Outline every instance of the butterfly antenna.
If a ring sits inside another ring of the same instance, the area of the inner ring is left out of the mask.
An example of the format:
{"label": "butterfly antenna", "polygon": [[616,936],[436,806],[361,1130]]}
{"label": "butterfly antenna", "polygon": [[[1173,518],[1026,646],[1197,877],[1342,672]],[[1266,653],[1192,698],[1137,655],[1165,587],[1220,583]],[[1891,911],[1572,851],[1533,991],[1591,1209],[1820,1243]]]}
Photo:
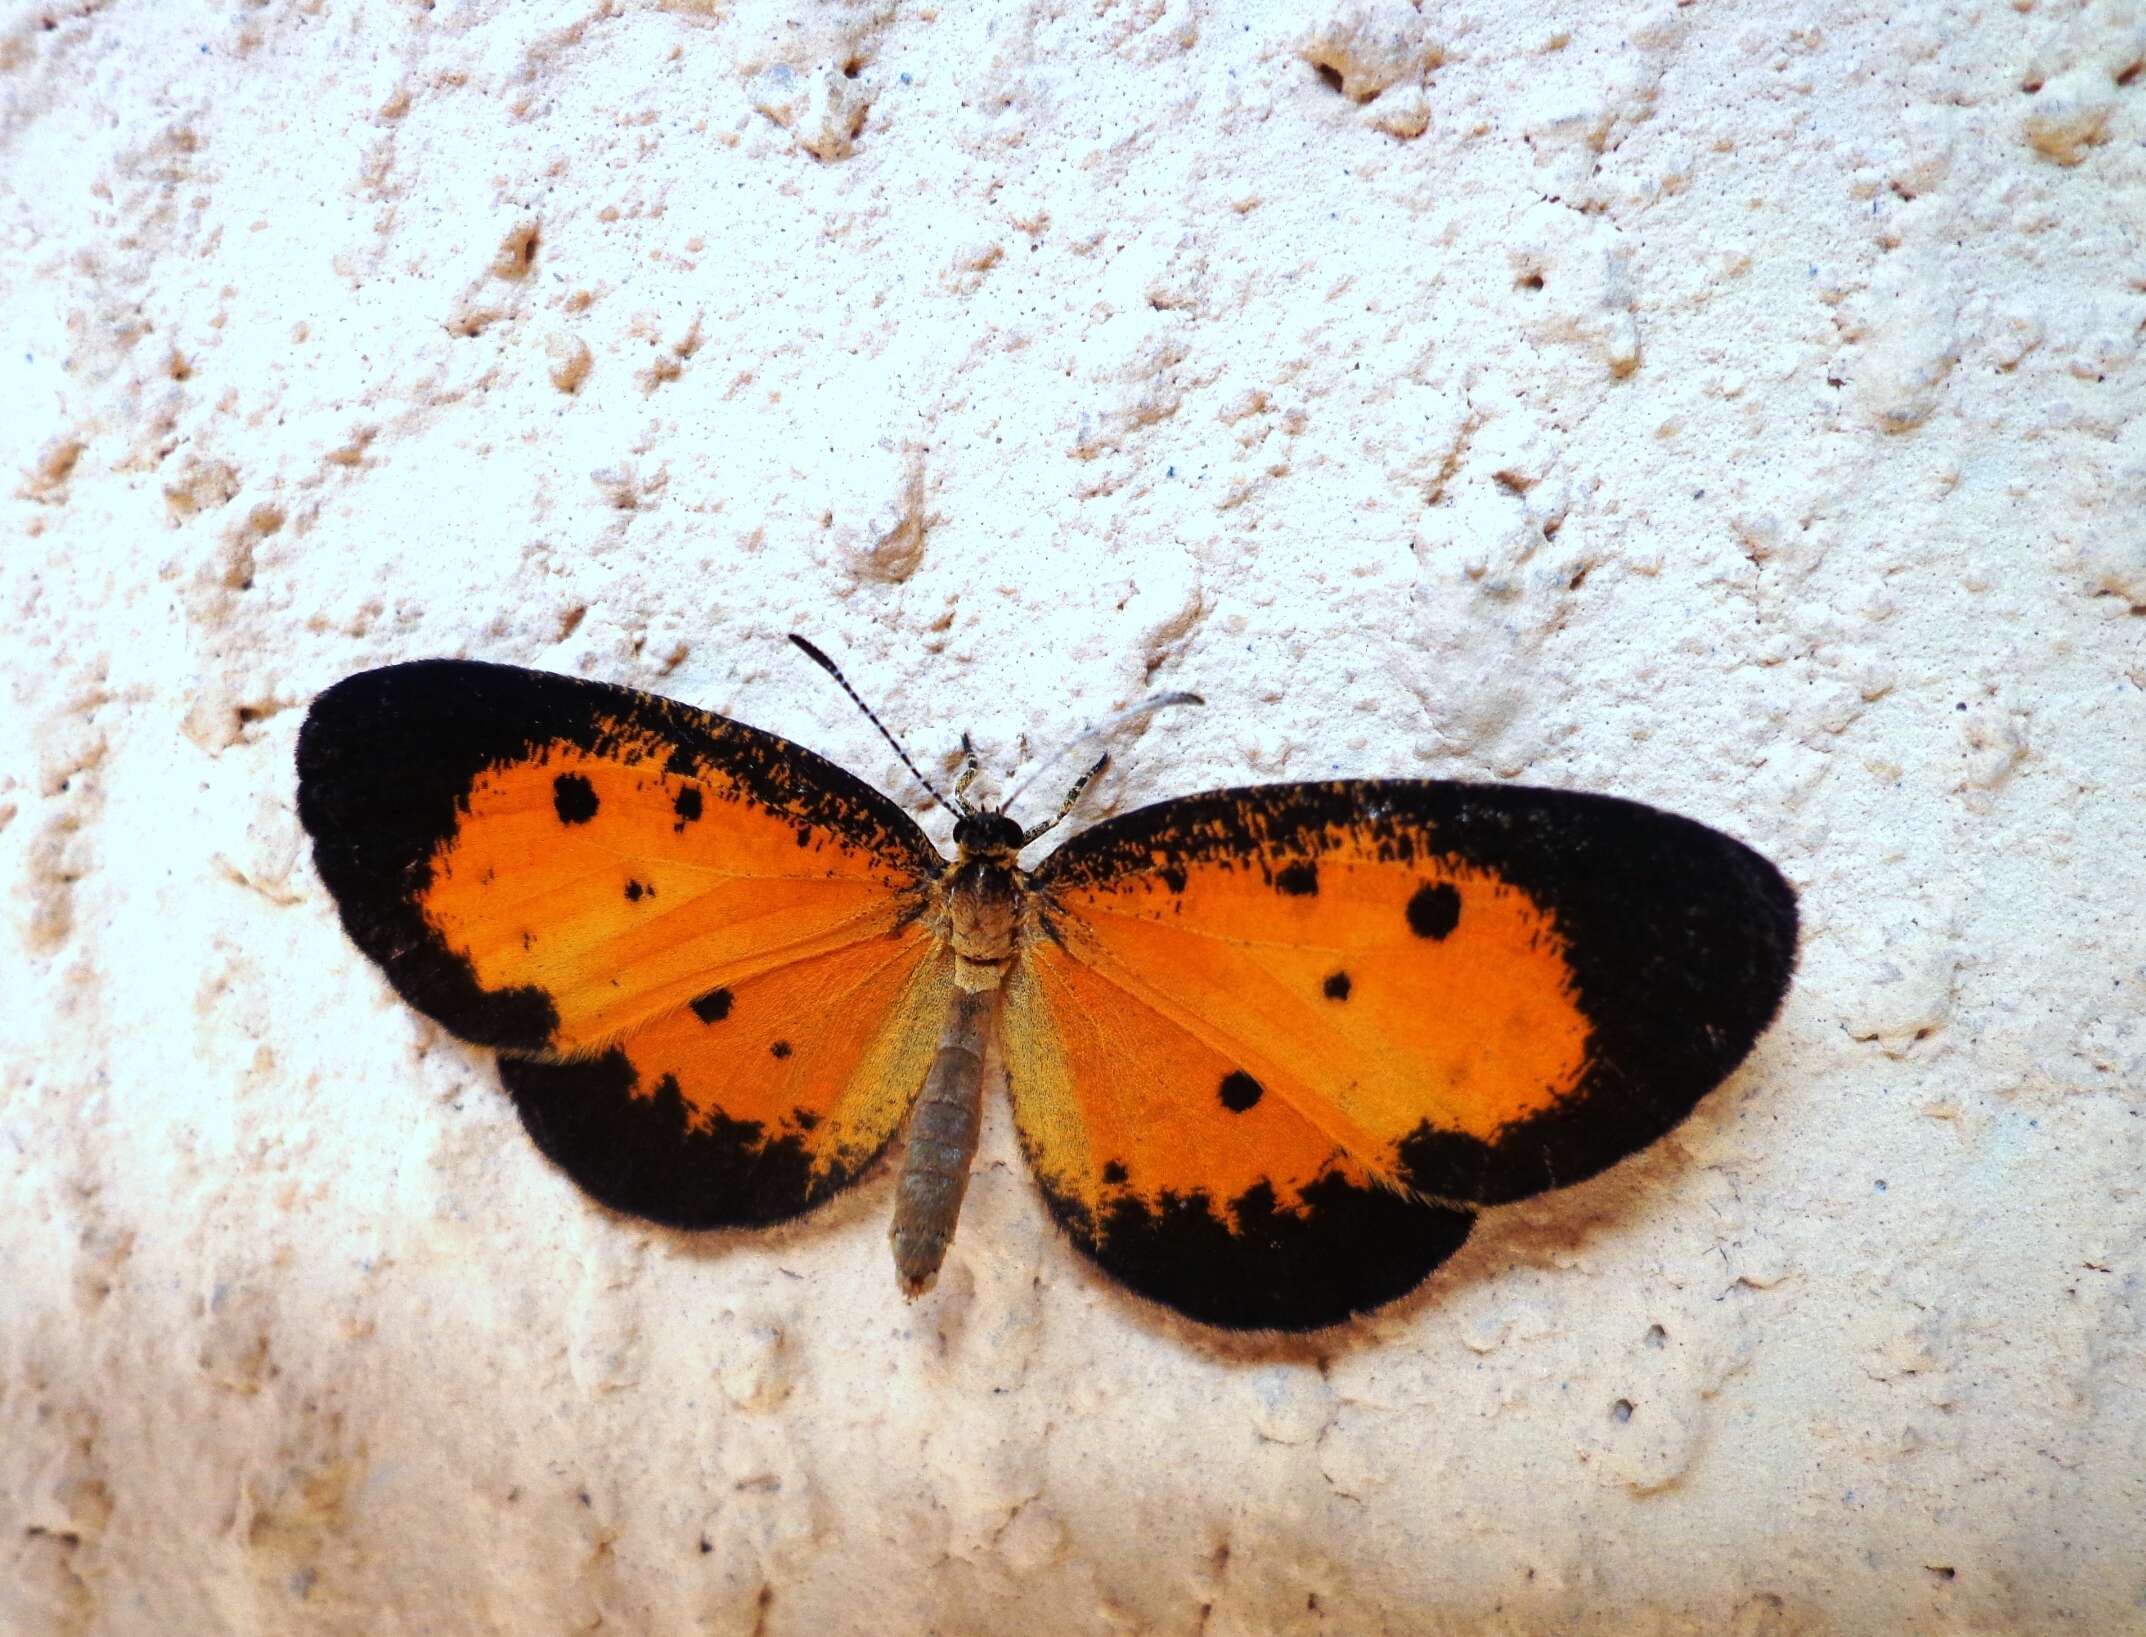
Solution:
{"label": "butterfly antenna", "polygon": [[832,660],[816,646],[801,635],[793,632],[788,634],[788,640],[830,675],[868,719],[895,752],[905,766],[935,801],[958,819],[962,814],[936,788],[917,766],[900,743],[859,695]]}
{"label": "butterfly antenna", "polygon": [[[1122,728],[1164,708],[1183,705],[1203,706],[1205,698],[1195,693],[1181,691],[1155,695],[1083,731],[1031,771],[1005,800],[1001,810],[1009,809],[1022,793],[1044,773],[1074,753],[1107,738]],[[1089,768],[1075,784],[1059,814],[1028,837],[1033,839],[1059,822],[1092,779],[1102,771],[1108,760],[1107,754]]]}

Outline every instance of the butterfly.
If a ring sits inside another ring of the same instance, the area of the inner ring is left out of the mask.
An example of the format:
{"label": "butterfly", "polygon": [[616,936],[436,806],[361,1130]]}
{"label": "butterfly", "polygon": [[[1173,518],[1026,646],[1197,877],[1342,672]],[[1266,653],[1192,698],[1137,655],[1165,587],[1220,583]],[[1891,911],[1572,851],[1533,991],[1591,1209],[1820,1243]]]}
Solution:
{"label": "butterfly", "polygon": [[[1399,1298],[1461,1247],[1479,1210],[1578,1182],[1656,1140],[1738,1066],[1777,1013],[1796,961],[1797,899],[1779,872],[1754,850],[1692,820],[1605,795],[1476,783],[1357,779],[1212,790],[1128,811],[1075,833],[1030,870],[1018,858],[1071,810],[1099,760],[1049,823],[1025,829],[1001,808],[969,802],[975,755],[947,803],[883,728],[904,763],[955,818],[951,861],[896,802],[808,749],[723,716],[619,686],[485,663],[429,659],[350,675],[316,698],[297,741],[298,811],[349,936],[411,1005],[465,1040],[497,1050],[500,1075],[537,1147],[604,1206],[678,1228],[766,1225],[803,1214],[863,1177],[907,1125],[892,1231],[898,1281],[912,1297],[929,1287],[948,1249],[977,1141],[986,1050],[996,1037],[1020,1144],[1052,1214],[1074,1246],[1138,1294],[1211,1326],[1304,1331]],[[827,656],[792,638],[852,693]]]}

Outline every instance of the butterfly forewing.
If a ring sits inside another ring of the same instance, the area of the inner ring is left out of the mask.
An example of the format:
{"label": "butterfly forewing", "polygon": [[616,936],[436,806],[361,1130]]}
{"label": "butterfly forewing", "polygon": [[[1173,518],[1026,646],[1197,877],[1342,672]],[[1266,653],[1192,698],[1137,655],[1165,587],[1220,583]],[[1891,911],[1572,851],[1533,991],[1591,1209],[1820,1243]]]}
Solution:
{"label": "butterfly forewing", "polygon": [[[1161,803],[1084,831],[1049,858],[1037,875],[1053,947],[1214,1047],[1254,1080],[1317,1104],[1354,1162],[1422,1198],[1488,1205],[1578,1181],[1656,1139],[1738,1064],[1776,1011],[1795,962],[1795,896],[1773,867],[1747,847],[1694,822],[1615,798],[1522,788],[1405,781],[1346,781],[1219,791]],[[1150,1196],[1204,1185],[1189,1172],[1143,1179]],[[1215,1099],[1212,1086],[1157,1086],[1155,1097]]]}
{"label": "butterfly forewing", "polygon": [[942,861],[901,808],[832,764],[775,736],[649,694],[559,676],[474,662],[427,661],[360,673],[317,699],[299,738],[299,812],[349,933],[411,1003],[466,1039],[513,1050],[564,1053],[593,1048],[678,1007],[715,982],[885,934],[914,913]]}

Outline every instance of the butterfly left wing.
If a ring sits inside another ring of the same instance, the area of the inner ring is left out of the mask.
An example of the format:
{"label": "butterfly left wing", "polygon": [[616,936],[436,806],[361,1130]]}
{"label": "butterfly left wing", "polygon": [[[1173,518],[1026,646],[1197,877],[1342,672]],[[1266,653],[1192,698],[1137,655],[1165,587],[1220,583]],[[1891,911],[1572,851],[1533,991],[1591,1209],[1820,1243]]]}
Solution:
{"label": "butterfly left wing", "polygon": [[1126,814],[1074,837],[1037,871],[1039,929],[1009,987],[1006,1056],[1017,1124],[1053,1209],[1084,1250],[1137,1289],[1212,1323],[1297,1329],[1330,1322],[1407,1290],[1460,1242],[1468,1219],[1450,1206],[1497,1203],[1581,1180],[1660,1136],[1739,1062],[1775,1013],[1794,963],[1794,893],[1758,854],[1701,825],[1627,801],[1552,791],[1407,781],[1357,781],[1210,792]]}
{"label": "butterfly left wing", "polygon": [[432,660],[358,674],[318,697],[298,739],[299,811],[348,933],[409,1002],[463,1038],[503,1050],[502,1073],[539,1145],[601,1200],[658,1220],[696,1223],[763,1221],[803,1210],[852,1177],[886,1144],[914,1096],[952,976],[943,941],[920,919],[943,861],[900,807],[818,756],[773,735],[651,695],[556,675],[469,662]]}

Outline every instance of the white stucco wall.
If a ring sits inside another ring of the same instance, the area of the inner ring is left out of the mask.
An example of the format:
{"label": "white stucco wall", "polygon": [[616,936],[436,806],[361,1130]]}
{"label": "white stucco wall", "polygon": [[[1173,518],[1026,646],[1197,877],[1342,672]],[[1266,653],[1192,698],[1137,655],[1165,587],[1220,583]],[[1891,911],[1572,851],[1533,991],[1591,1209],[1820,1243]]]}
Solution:
{"label": "white stucco wall", "polygon": [[[828,5],[770,0],[17,0],[0,11],[0,881],[0,1628],[14,1633],[2146,1631],[2146,1114],[2146,363],[2146,12],[2133,3],[1218,4]],[[690,1240],[601,1213],[527,1143],[488,1061],[412,1015],[344,939],[293,818],[292,741],[310,695],[366,664],[462,653],[648,686],[791,736],[912,797],[872,730],[781,638],[820,639],[932,767],[972,728],[999,776],[1150,687],[1198,687],[1211,703],[1132,737],[1090,814],[1222,783],[1338,773],[1524,780],[1653,800],[1753,841],[1800,886],[1807,934],[1798,985],[1752,1061],[1670,1140],[1585,1187],[1496,1213],[1418,1295],[1359,1327],[1282,1344],[1217,1338],[1123,1297],[1054,1237],[998,1105],[942,1289],[912,1309],[892,1288],[881,1181],[782,1234]]]}

